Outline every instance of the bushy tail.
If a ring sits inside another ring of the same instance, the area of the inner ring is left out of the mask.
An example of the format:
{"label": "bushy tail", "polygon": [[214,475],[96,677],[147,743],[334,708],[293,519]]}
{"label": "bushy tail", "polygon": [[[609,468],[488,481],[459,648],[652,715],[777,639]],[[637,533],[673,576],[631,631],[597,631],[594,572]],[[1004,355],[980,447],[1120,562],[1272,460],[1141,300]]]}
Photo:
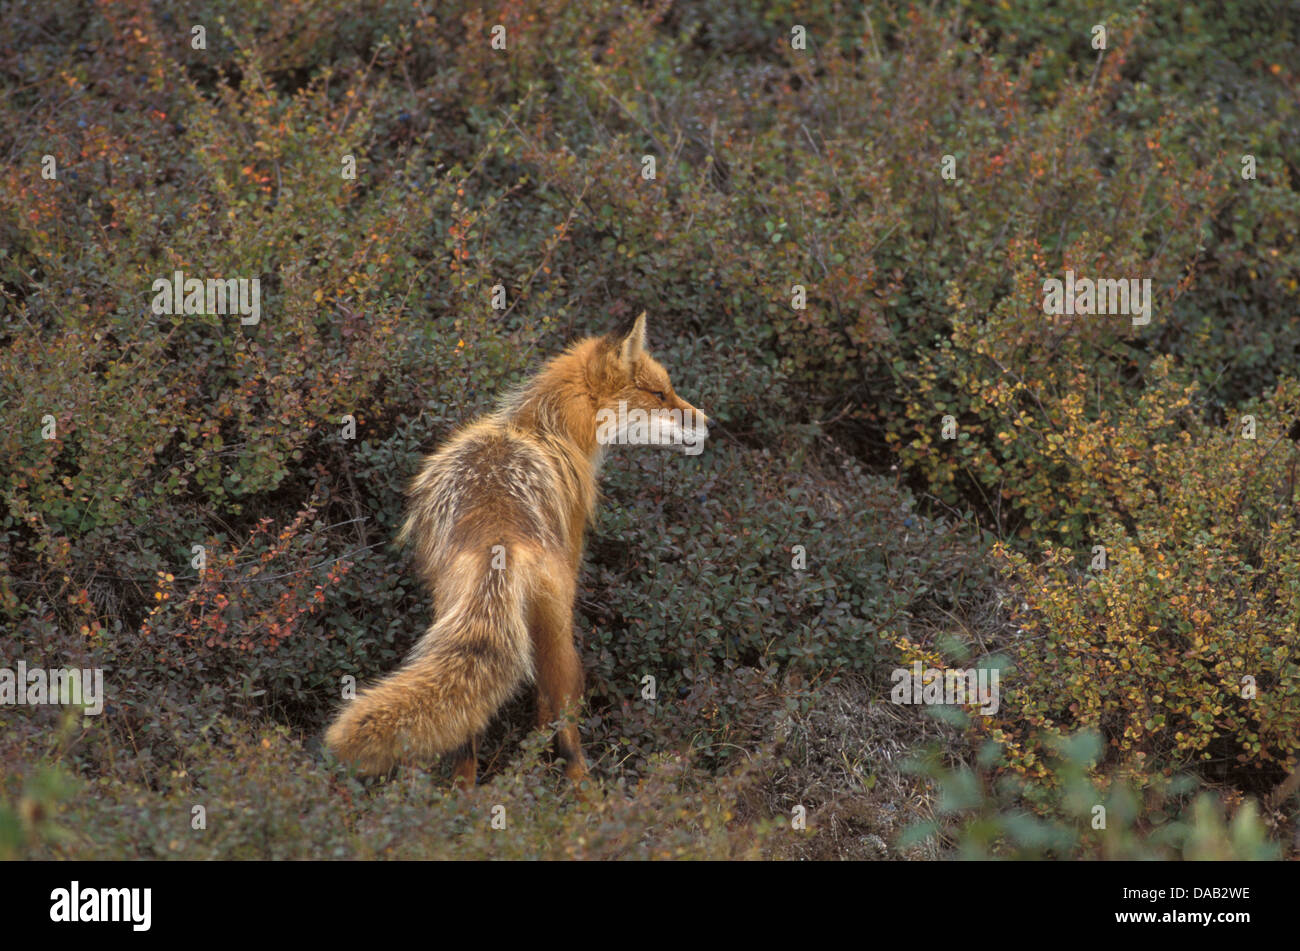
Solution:
{"label": "bushy tail", "polygon": [[516,549],[507,560],[510,567],[495,571],[481,558],[465,554],[454,557],[439,583],[441,613],[416,645],[404,665],[362,692],[340,712],[325,734],[326,744],[342,759],[355,763],[364,774],[384,773],[398,762],[426,760],[456,749],[481,732],[519,685],[533,677],[533,659],[526,618],[529,588],[535,569],[528,557]]}

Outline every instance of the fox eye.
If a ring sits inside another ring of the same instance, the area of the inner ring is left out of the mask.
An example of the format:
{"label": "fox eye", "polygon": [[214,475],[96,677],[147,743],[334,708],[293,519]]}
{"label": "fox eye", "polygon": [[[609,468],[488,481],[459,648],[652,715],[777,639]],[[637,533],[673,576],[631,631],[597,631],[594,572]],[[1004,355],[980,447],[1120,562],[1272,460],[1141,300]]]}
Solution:
{"label": "fox eye", "polygon": [[654,393],[661,402],[665,401],[666,397],[664,391],[655,391]]}

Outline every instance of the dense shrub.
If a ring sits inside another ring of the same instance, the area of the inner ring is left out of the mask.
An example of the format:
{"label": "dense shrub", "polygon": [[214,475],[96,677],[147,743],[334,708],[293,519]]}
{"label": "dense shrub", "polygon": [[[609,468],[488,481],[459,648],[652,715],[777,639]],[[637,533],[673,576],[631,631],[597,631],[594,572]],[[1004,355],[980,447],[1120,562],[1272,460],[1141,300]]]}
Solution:
{"label": "dense shrub", "polygon": [[1161,386],[1148,388],[1140,405],[1095,421],[1078,412],[1066,421],[1057,454],[1071,456],[1064,493],[1106,515],[1097,522],[1094,544],[1077,553],[1067,547],[1047,546],[1037,564],[1018,552],[1002,549],[1024,609],[1021,636],[1015,643],[1017,688],[996,735],[1019,770],[1046,779],[1042,738],[1083,725],[1101,732],[1109,765],[1169,776],[1182,765],[1199,764],[1206,774],[1263,792],[1296,767],[1300,743],[1300,680],[1295,651],[1300,604],[1300,557],[1296,551],[1295,446],[1285,434],[1300,410],[1300,388],[1294,380],[1244,411],[1259,428],[1206,426],[1188,408],[1194,391],[1170,384],[1161,363]]}

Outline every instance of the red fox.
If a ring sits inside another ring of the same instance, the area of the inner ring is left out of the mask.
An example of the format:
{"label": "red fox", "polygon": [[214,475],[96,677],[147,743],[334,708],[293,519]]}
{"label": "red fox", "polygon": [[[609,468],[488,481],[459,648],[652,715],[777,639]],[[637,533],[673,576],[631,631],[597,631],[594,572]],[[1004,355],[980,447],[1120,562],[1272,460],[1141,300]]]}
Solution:
{"label": "red fox", "polygon": [[595,513],[597,475],[607,443],[648,442],[699,452],[708,433],[709,418],[675,393],[666,370],[645,351],[646,315],[641,313],[628,332],[584,339],[547,363],[538,374],[504,399],[497,411],[462,428],[426,459],[408,489],[409,507],[398,541],[414,543],[415,564],[432,592],[434,620],[402,665],[344,706],[326,733],[326,743],[338,756],[370,774],[385,772],[396,764],[454,752],[456,780],[472,787],[476,777],[476,740],[505,701],[525,682],[535,682],[539,728],[563,718],[556,740],[570,779],[577,783],[587,774],[576,725],[569,719],[581,701],[584,676],[575,643],[572,612],[587,523]]}

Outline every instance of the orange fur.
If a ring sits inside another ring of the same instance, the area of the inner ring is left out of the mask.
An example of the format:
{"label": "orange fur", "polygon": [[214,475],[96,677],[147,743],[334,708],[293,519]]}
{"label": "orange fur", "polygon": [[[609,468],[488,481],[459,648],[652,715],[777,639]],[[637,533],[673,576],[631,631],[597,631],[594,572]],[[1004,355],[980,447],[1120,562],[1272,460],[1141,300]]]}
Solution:
{"label": "orange fur", "polygon": [[[630,408],[689,412],[697,439],[707,434],[707,417],[675,395],[665,370],[644,351],[645,314],[626,335],[585,339],[550,361],[494,413],[466,426],[426,459],[410,485],[408,514],[399,538],[414,544],[416,562],[433,596],[435,619],[401,668],[381,679],[342,709],[325,734],[328,747],[366,773],[381,773],[398,763],[458,750],[457,779],[472,785],[475,775],[475,741],[502,705],[525,681],[536,682],[539,727],[576,713],[584,678],[574,639],[572,609],[586,529],[597,500],[596,476],[603,449],[598,440],[597,416],[624,403]],[[586,774],[577,727],[566,721],[556,736],[569,775],[576,781]]]}

